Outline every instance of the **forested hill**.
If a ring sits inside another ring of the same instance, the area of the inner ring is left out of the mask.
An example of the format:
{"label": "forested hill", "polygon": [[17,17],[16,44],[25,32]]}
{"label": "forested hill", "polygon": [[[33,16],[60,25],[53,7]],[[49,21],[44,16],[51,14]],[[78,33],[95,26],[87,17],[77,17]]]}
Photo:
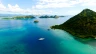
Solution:
{"label": "forested hill", "polygon": [[96,38],[96,12],[93,11],[89,9],[84,9],[83,11],[78,14],[74,16],[64,23],[60,25],[57,25],[51,27],[53,28],[62,29],[67,31],[73,35],[80,38]]}

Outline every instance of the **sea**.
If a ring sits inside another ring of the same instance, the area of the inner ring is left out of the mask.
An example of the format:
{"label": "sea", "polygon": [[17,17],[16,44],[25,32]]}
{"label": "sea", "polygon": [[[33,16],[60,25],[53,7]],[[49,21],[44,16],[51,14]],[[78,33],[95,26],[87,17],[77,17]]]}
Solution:
{"label": "sea", "polygon": [[[55,25],[59,25],[65,22],[73,16],[64,16],[66,17],[54,18],[40,18],[36,17],[35,19],[22,20],[18,20],[10,19],[11,20],[0,19],[0,54],[96,54],[96,44],[95,44],[96,42],[83,43],[77,40],[69,33],[63,30],[57,29],[51,29],[50,27]],[[34,23],[34,20],[38,20],[39,21],[38,23]]]}

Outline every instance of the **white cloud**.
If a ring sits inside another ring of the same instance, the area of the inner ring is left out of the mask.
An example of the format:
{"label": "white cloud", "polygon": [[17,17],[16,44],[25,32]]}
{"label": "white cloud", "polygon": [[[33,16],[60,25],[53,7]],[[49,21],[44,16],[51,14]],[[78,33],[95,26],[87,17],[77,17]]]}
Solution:
{"label": "white cloud", "polygon": [[[34,6],[31,6],[35,9],[50,9],[54,8],[58,9],[59,8],[64,8],[62,9],[66,8],[71,8],[69,9],[74,8],[74,10],[65,11],[68,12],[65,14],[71,14],[71,15],[79,13],[81,10],[81,9],[77,9],[79,10],[76,10],[76,6],[78,8],[80,5],[80,8],[82,8],[83,11],[84,7],[87,8],[91,8],[95,6],[96,6],[96,0],[40,0],[36,3],[38,4]],[[96,9],[96,8],[95,7],[95,9]],[[66,10],[67,9],[65,9],[65,10]]]}
{"label": "white cloud", "polygon": [[32,7],[39,9],[48,8],[60,8],[73,7],[77,5],[84,6],[96,6],[96,0],[40,0],[36,3],[38,4]]}
{"label": "white cloud", "polygon": [[2,4],[1,0],[0,1],[0,10],[3,10],[7,8]]}
{"label": "white cloud", "polygon": [[50,14],[54,12],[50,10],[50,11],[43,10],[33,9],[32,8],[32,13],[35,14],[41,14],[39,15],[46,14]]}
{"label": "white cloud", "polygon": [[6,8],[1,2],[0,4],[0,9],[1,11],[6,9]]}
{"label": "white cloud", "polygon": [[89,7],[94,6],[96,6],[96,0],[86,0],[82,1],[82,4],[80,5],[85,6],[91,6]]}
{"label": "white cloud", "polygon": [[18,12],[16,13],[21,12],[25,13],[23,12],[25,12],[24,9],[20,8],[17,4],[14,6],[13,6],[9,4],[8,3],[8,8],[10,12]]}
{"label": "white cloud", "polygon": [[37,3],[38,4],[33,7],[40,9],[45,8],[60,8],[69,7],[73,7],[75,5],[80,3],[82,1],[74,0],[39,0],[39,2]]}
{"label": "white cloud", "polygon": [[34,7],[29,9],[30,8],[24,9],[20,8],[19,5],[15,4],[17,5],[13,6],[10,4],[8,4],[8,9],[7,7],[8,11],[15,13],[28,14],[49,14],[53,12],[51,11],[49,11],[49,12],[45,10],[35,9]]}
{"label": "white cloud", "polygon": [[0,12],[4,12],[17,13],[23,13],[27,11],[21,8],[16,4],[17,5],[13,6],[10,4],[8,4],[8,7],[4,6],[0,1]]}
{"label": "white cloud", "polygon": [[0,9],[5,9],[6,7],[2,4],[0,4]]}
{"label": "white cloud", "polygon": [[[87,8],[86,6],[91,7],[93,6],[93,7],[96,6],[96,0],[39,0],[36,5],[32,6],[32,8],[26,8],[26,9],[21,8],[17,3],[16,5],[11,5],[11,4],[8,4],[8,6],[3,5],[2,2],[0,1],[0,11],[3,11],[3,12],[10,12],[10,13],[21,13],[22,14],[28,13],[28,14],[51,14],[51,13],[57,13],[57,12],[55,12],[50,9],[55,8],[57,9],[57,8],[67,8],[70,7],[71,8],[71,7],[74,8],[75,6],[83,6]],[[74,13],[77,13],[79,10],[77,11],[76,10],[70,10],[70,11],[67,11],[68,14],[70,13],[70,14],[73,14],[73,11]],[[60,13],[58,12],[58,13]],[[46,10],[47,9],[47,10]]]}
{"label": "white cloud", "polygon": [[4,6],[0,1],[0,13],[15,13],[19,14],[17,13],[22,14],[49,14],[53,12],[51,11],[49,11],[49,12],[45,10],[35,9],[34,7],[32,8],[22,9],[18,4],[14,5],[8,4],[8,6]]}
{"label": "white cloud", "polygon": [[65,13],[68,14],[72,15],[80,13],[82,10],[81,11],[79,10],[70,10]]}

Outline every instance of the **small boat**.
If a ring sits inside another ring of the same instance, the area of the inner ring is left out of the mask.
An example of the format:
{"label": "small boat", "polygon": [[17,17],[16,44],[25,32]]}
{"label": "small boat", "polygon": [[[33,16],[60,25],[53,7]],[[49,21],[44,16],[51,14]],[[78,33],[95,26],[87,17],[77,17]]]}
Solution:
{"label": "small boat", "polygon": [[46,38],[40,38],[37,40],[44,40]]}

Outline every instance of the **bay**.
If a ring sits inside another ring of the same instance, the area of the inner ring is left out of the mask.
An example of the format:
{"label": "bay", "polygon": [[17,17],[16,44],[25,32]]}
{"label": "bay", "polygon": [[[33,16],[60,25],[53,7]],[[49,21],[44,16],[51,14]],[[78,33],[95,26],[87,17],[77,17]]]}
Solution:
{"label": "bay", "polygon": [[[39,18],[37,17],[36,19],[24,20],[2,20],[1,18],[0,23],[0,54],[96,54],[96,47],[89,44],[87,44],[80,42],[73,38],[73,36],[67,32],[62,30],[56,29],[55,30],[51,29],[50,30],[50,26],[57,25],[64,23],[66,21],[71,17],[73,16],[65,16],[67,17],[57,18],[58,19],[52,18]],[[38,20],[39,21],[38,23],[34,23],[34,20]]]}

